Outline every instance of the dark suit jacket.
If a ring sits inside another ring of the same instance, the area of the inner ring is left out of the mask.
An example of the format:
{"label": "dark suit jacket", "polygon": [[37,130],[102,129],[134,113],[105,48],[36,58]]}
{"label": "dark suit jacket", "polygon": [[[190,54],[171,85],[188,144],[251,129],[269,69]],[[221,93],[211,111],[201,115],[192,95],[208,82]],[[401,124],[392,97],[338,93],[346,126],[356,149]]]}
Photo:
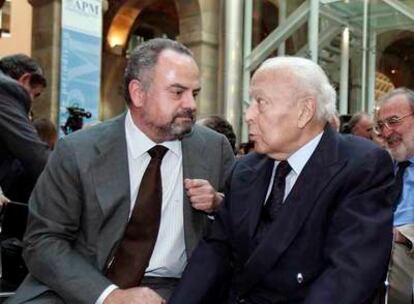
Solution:
{"label": "dark suit jacket", "polygon": [[[37,179],[45,166],[49,153],[48,146],[41,141],[35,129],[32,125],[28,118],[28,113],[30,109],[30,97],[27,91],[18,82],[0,72],[0,185],[6,196],[12,200],[27,203],[28,199]],[[26,209],[10,205],[7,208],[2,230],[3,237],[8,237],[12,236],[20,238],[22,237],[26,224]]]}
{"label": "dark suit jacket", "polygon": [[[45,294],[29,303],[60,303],[93,304],[99,296],[111,283],[103,274],[122,237],[127,223],[130,206],[130,194],[126,140],[125,135],[125,115],[89,129],[73,133],[59,142],[30,199],[28,228],[25,237],[25,245],[24,256],[30,273],[9,303],[23,303],[40,295]],[[233,163],[234,156],[227,139],[223,136],[207,128],[195,126],[192,132],[182,140],[183,164],[183,177],[208,179],[215,189],[223,189],[226,173]],[[200,238],[203,226],[208,220],[206,214],[193,210],[184,193],[183,211],[186,249],[189,255]]]}
{"label": "dark suit jacket", "polygon": [[[170,300],[169,304],[234,303],[256,303],[358,304],[367,302],[384,276],[391,248],[392,232],[392,217],[391,202],[388,195],[393,179],[392,162],[388,153],[366,140],[351,136],[341,136],[327,126],[318,146],[301,173],[262,242],[256,246],[253,238],[268,187],[274,161],[265,155],[251,154],[236,163],[233,169],[227,186],[225,202],[221,207],[211,228],[194,252],[178,287]],[[216,295],[226,282],[230,286],[223,301],[217,300]]]}

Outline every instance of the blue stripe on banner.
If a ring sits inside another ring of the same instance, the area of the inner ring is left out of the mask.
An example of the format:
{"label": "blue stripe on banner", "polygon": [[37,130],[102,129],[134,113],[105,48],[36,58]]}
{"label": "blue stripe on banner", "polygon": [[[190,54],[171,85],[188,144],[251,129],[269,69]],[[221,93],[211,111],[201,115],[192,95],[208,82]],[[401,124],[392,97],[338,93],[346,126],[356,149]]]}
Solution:
{"label": "blue stripe on banner", "polygon": [[[60,126],[64,125],[68,117],[67,107],[79,107],[84,109],[92,114],[91,118],[84,118],[84,124],[98,120],[98,108],[100,100],[100,77],[101,55],[101,38],[63,28],[62,31],[61,75],[59,121]],[[64,135],[61,129],[60,136]]]}

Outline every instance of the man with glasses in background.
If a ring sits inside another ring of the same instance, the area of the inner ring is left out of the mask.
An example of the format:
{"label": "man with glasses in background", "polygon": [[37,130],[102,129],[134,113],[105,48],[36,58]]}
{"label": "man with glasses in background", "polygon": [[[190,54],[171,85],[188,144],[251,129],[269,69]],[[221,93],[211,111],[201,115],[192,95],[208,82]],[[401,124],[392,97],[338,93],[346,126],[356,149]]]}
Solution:
{"label": "man with glasses in background", "polygon": [[388,304],[402,304],[413,303],[414,252],[413,248],[414,234],[414,118],[413,114],[414,104],[414,91],[404,88],[399,88],[392,91],[380,99],[376,127],[381,136],[385,139],[386,145],[392,156],[396,162],[396,178],[394,206],[394,241],[392,254],[390,262],[390,270],[388,276],[389,285],[388,298]]}

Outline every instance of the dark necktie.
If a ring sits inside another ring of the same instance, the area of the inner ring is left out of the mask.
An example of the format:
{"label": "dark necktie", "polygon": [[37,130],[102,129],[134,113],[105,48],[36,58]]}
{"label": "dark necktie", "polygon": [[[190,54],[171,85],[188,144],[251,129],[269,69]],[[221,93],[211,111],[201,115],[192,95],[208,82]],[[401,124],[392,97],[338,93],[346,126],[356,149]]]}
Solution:
{"label": "dark necktie", "polygon": [[398,169],[396,174],[394,186],[393,191],[393,198],[394,196],[393,203],[393,208],[394,212],[396,210],[399,203],[403,188],[403,178],[405,170],[411,163],[410,161],[405,161],[398,163]]}
{"label": "dark necktie", "polygon": [[114,259],[107,272],[107,277],[121,288],[128,288],[139,285],[143,277],[150,260],[155,244],[157,237],[160,223],[162,199],[162,189],[160,167],[163,157],[168,149],[162,146],[158,145],[148,151],[151,157],[151,161],[145,171],[140,185],[136,201],[129,221],[125,230],[123,238],[115,255]]}
{"label": "dark necktie", "polygon": [[276,214],[279,209],[282,205],[285,192],[286,177],[292,169],[287,161],[284,160],[279,163],[276,169],[276,171],[273,184],[272,189],[265,205],[262,210],[262,219],[267,220],[272,220]]}
{"label": "dark necktie", "polygon": [[279,210],[283,205],[283,200],[285,191],[286,177],[289,173],[291,171],[291,167],[287,161],[281,161],[277,166],[271,191],[267,200],[265,204],[262,208],[261,214],[252,245],[250,251],[254,250],[261,241],[266,232],[272,223],[276,215]]}

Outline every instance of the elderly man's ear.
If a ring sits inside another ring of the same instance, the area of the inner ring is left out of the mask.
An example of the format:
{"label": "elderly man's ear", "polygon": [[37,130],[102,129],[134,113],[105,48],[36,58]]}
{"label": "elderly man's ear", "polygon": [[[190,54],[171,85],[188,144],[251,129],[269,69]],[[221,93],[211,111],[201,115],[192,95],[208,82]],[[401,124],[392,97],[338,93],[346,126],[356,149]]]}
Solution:
{"label": "elderly man's ear", "polygon": [[297,124],[299,128],[303,128],[312,120],[315,115],[316,111],[316,102],[315,97],[306,97],[304,100],[300,101],[299,100],[299,104],[298,124]]}

